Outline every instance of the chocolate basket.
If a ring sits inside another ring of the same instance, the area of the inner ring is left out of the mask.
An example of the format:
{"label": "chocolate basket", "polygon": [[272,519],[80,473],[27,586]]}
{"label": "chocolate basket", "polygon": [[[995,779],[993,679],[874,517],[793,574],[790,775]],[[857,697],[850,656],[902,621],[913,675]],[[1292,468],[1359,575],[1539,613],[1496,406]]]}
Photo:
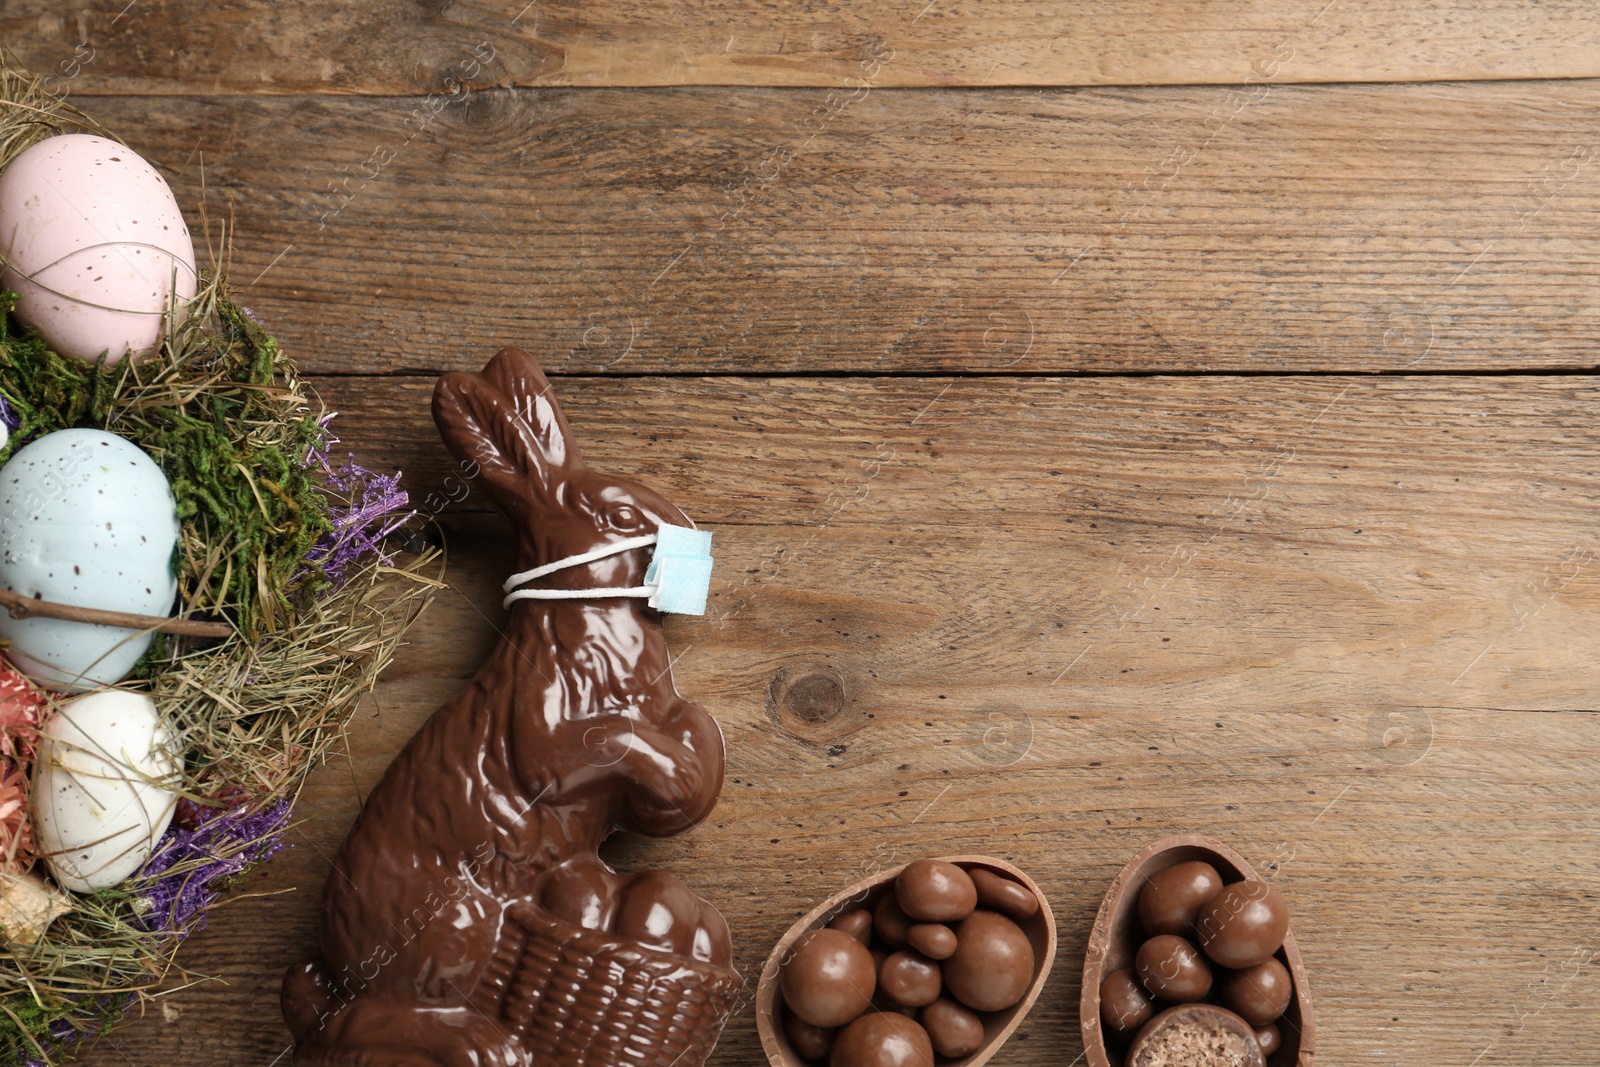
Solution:
{"label": "chocolate basket", "polygon": [[514,907],[492,961],[476,987],[472,1003],[489,1016],[504,1018],[539,1063],[560,1064],[564,1067],[698,1067],[710,1052],[744,985],[738,971],[659,951],[627,939],[578,927],[531,906]]}

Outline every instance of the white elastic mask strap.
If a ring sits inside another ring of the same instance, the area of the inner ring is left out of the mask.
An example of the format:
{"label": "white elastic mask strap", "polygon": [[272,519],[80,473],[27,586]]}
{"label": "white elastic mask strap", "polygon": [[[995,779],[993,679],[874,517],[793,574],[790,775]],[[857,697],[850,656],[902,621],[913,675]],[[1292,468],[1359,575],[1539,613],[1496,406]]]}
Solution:
{"label": "white elastic mask strap", "polygon": [[659,535],[652,533],[615,542],[510,576],[503,584],[503,590],[508,593],[503,602],[503,607],[509,607],[514,601],[525,599],[557,600],[562,599],[584,599],[614,597],[649,597],[656,591],[654,586],[588,589],[515,589],[518,586],[564,569],[581,565],[656,543]]}

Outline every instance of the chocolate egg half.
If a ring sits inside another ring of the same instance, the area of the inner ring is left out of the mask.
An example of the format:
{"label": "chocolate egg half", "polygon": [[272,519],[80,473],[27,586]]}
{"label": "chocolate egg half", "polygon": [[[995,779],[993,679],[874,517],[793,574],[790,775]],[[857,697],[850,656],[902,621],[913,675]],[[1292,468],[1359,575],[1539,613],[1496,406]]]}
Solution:
{"label": "chocolate egg half", "polygon": [[[1134,967],[1138,950],[1148,940],[1139,918],[1140,891],[1164,870],[1195,861],[1211,866],[1225,884],[1262,881],[1252,867],[1236,850],[1213,838],[1200,835],[1177,835],[1151,844],[1134,855],[1109,884],[1086,946],[1080,1007],[1080,1028],[1087,1067],[1128,1067],[1129,1036],[1103,1017],[1103,1009],[1138,1014],[1138,1005],[1111,976]],[[1316,1029],[1313,1005],[1300,952],[1291,928],[1283,933],[1281,944],[1273,956],[1289,976],[1292,995],[1281,1018],[1272,1024],[1272,1031],[1258,1025],[1254,1029],[1277,1043],[1273,1051],[1265,1053],[1267,1067],[1302,1067],[1314,1062]],[[1230,971],[1213,968],[1214,984],[1207,1000],[1218,1001]],[[1198,942],[1198,931],[1187,936]]]}
{"label": "chocolate egg half", "polygon": [[[1033,914],[1011,923],[1023,933],[1034,959],[1019,1000],[998,1011],[978,1012],[955,1000],[941,962],[941,982],[945,987],[938,1000],[921,1008],[894,1005],[879,987],[877,1010],[867,1009],[870,1015],[895,1016],[920,1025],[939,1057],[937,1067],[981,1067],[998,1053],[1042,992],[1055,956],[1056,936],[1053,913],[1036,885],[1023,872],[1003,860],[982,856],[940,857],[968,873],[983,870],[1033,896],[1036,905],[1029,910],[1011,890],[1003,890],[1013,908]],[[817,1060],[803,1056],[785,1032],[786,1016],[781,985],[782,965],[793,957],[796,945],[809,934],[826,927],[840,916],[860,909],[905,924],[904,937],[915,924],[895,902],[895,882],[903,867],[882,870],[840,890],[798,921],[773,948],[756,988],[755,1012],[759,1037],[772,1067],[816,1067]],[[868,954],[881,966],[902,945],[889,946],[875,922]],[[839,1053],[838,1043],[849,1028],[848,1024],[837,1031],[829,1057]],[[836,933],[849,935],[859,920],[849,920]],[[842,1055],[854,1055],[848,1047]]]}

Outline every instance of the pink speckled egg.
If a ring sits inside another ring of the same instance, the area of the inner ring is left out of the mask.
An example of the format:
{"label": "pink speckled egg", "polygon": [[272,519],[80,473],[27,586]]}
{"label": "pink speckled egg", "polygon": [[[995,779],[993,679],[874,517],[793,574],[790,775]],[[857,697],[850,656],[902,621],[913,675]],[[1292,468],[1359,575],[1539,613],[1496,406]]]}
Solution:
{"label": "pink speckled egg", "polygon": [[19,154],[0,173],[0,254],[5,260],[0,286],[20,294],[14,315],[62,355],[92,363],[105,353],[109,363],[155,350],[170,326],[181,322],[198,286],[193,243],[172,190],[153,166],[122,144],[90,134],[67,134],[42,140]]}

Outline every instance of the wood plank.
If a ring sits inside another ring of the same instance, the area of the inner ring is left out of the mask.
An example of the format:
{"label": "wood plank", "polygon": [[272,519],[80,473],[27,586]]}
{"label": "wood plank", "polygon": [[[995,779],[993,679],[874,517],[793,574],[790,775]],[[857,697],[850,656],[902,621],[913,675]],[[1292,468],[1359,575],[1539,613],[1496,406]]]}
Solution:
{"label": "wood plank", "polygon": [[1301,371],[1588,369],[1600,344],[1600,266],[1589,223],[1600,209],[1600,153],[1590,121],[1600,102],[1600,82],[1273,88],[1257,100],[1222,89],[872,92],[855,101],[810,90],[541,90],[479,94],[417,119],[413,100],[135,98],[94,102],[93,112],[170,170],[184,204],[199,203],[203,173],[214,218],[236,220],[234,278],[246,301],[274,326],[308,371],[382,373],[475,366],[485,350],[521,342],[565,373]]}
{"label": "wood plank", "polygon": [[1584,77],[1600,75],[1600,24],[1586,0],[1475,0],[1295,0],[1271,5],[1248,0],[1128,0],[1100,5],[1014,0],[983,4],[917,0],[854,4],[839,0],[796,6],[761,0],[678,0],[661,5],[622,0],[396,0],[340,5],[283,0],[265,6],[239,0],[153,0],[91,12],[41,0],[9,0],[0,18],[0,37],[34,68],[73,74],[70,89],[86,94],[225,92],[229,93],[417,94],[438,89],[451,77],[488,85],[654,86],[700,84],[839,87],[868,76],[884,86],[1168,84],[1246,83],[1262,79],[1305,82]]}
{"label": "wood plank", "polygon": [[[1587,539],[1600,496],[1595,470],[1600,434],[1589,414],[1600,400],[1600,388],[1591,379],[1568,376],[1247,378],[1199,376],[1138,378],[558,378],[554,385],[593,466],[635,476],[686,500],[691,516],[712,525],[949,527],[982,531],[992,525],[1052,534],[1082,552],[1119,551],[1124,538],[1210,536],[1233,543],[1261,526],[1301,547],[1338,545],[1359,555],[1405,551],[1476,562],[1463,573],[1490,574],[1500,560],[1540,558]],[[334,425],[362,462],[403,472],[420,508],[489,510],[481,496],[456,481],[428,414],[433,378],[310,377],[308,382],[340,416]]]}

